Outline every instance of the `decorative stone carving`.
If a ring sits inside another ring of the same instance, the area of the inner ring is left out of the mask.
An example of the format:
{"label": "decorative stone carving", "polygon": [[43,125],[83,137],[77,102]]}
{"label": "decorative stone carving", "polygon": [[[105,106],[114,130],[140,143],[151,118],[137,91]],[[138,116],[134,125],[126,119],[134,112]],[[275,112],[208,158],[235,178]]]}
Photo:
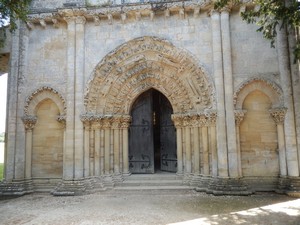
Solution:
{"label": "decorative stone carving", "polygon": [[206,112],[194,114],[173,114],[171,117],[171,118],[174,123],[175,127],[201,127],[215,125],[216,121],[217,113],[212,111],[213,112]]}
{"label": "decorative stone carving", "polygon": [[287,113],[287,108],[281,107],[283,108],[274,108],[270,110],[269,111],[271,116],[277,125],[278,124],[283,124],[285,119],[286,111]]}
{"label": "decorative stone carving", "polygon": [[[61,115],[65,115],[66,113],[66,107],[65,100],[59,92],[52,88],[47,86],[43,86],[45,87],[42,87],[33,92],[30,96],[27,97],[25,102],[24,111],[25,115],[28,115],[33,114],[34,106],[30,106],[34,98],[40,98],[40,100],[41,100],[47,97],[53,100],[57,98],[59,102],[56,102],[61,111],[60,113]],[[62,107],[59,107],[59,105],[62,105]],[[37,104],[36,102],[35,105]]]}
{"label": "decorative stone carving", "polygon": [[272,103],[273,106],[277,107],[281,107],[283,104],[283,92],[281,88],[275,83],[267,79],[259,77],[254,77],[250,79],[249,79],[241,84],[237,89],[234,94],[234,104],[237,110],[238,109],[242,109],[242,105],[245,97],[251,92],[254,90],[259,90],[267,94],[273,102]]}
{"label": "decorative stone carving", "polygon": [[245,110],[235,110],[234,113],[236,126],[240,126],[240,125],[244,118],[245,114],[247,111]]}
{"label": "decorative stone carving", "polygon": [[112,127],[114,129],[124,128],[128,128],[130,124],[131,120],[131,117],[128,115],[114,115],[116,116],[108,115],[94,114],[90,114],[86,113],[88,114],[82,114],[81,116],[81,120],[84,124],[88,125],[92,125],[93,127],[102,128],[110,128]]}
{"label": "decorative stone carving", "polygon": [[26,130],[33,130],[34,127],[37,121],[37,117],[32,115],[26,115],[22,117],[22,120],[24,124]]}
{"label": "decorative stone carving", "polygon": [[[213,107],[214,98],[213,86],[203,69],[199,67],[192,57],[187,52],[176,49],[170,42],[154,37],[141,37],[133,40],[120,46],[115,50],[107,55],[97,66],[94,71],[94,75],[88,83],[85,96],[85,104],[87,111],[92,113],[103,112],[106,114],[129,114],[131,103],[142,93],[151,88],[155,88],[167,97],[171,103],[175,113],[184,113],[190,111],[197,111]],[[184,67],[180,71],[179,67]]]}
{"label": "decorative stone carving", "polygon": [[66,126],[66,116],[64,115],[60,115],[57,117],[57,121],[62,124],[63,128],[67,127]]}

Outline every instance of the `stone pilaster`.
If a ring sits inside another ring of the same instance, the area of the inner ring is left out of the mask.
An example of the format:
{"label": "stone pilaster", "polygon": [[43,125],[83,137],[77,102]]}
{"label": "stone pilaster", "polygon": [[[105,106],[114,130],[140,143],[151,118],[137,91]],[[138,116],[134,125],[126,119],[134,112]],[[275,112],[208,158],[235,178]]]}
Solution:
{"label": "stone pilaster", "polygon": [[74,178],[75,164],[75,153],[74,149],[75,145],[74,139],[75,119],[75,97],[74,93],[75,81],[75,70],[74,66],[75,62],[75,45],[76,29],[75,18],[71,17],[66,17],[65,20],[67,23],[67,36],[68,40],[67,45],[67,78],[66,103],[67,107],[66,126],[66,136],[64,157],[63,162],[64,162],[63,169],[63,179],[67,180],[71,180]]}
{"label": "stone pilaster", "polygon": [[226,114],[226,123],[227,143],[228,159],[229,177],[238,177],[238,162],[237,143],[235,135],[230,135],[230,133],[236,134],[236,131],[234,114],[233,93],[233,81],[231,51],[231,45],[230,28],[229,9],[223,9],[221,12],[221,20],[222,42],[223,65],[224,73],[225,108]]}
{"label": "stone pilaster", "polygon": [[129,116],[124,116],[121,121],[122,137],[123,145],[122,143],[123,159],[123,175],[129,175],[129,157],[128,159],[129,151],[129,143],[128,139],[129,139],[128,135],[128,131],[131,120],[131,117]]}
{"label": "stone pilaster", "polygon": [[225,102],[224,95],[225,97],[223,73],[222,50],[221,25],[220,14],[218,11],[211,11],[211,21],[213,56],[213,71],[215,82],[218,117],[216,125],[217,137],[217,142],[218,164],[218,176],[223,177],[228,177],[228,155],[227,150],[226,127]]}
{"label": "stone pilaster", "polygon": [[85,45],[84,39],[85,35],[85,25],[86,19],[82,16],[77,16],[75,19],[75,27],[76,31],[75,40],[75,67],[74,96],[74,101],[76,102],[76,106],[74,109],[75,116],[74,127],[74,141],[76,144],[74,145],[75,157],[75,175],[74,173],[75,179],[82,178],[84,175],[83,171],[84,159],[84,155],[83,151],[84,147],[83,138],[84,134],[83,125],[80,120],[80,116],[84,109],[84,104],[83,106],[84,98],[84,83],[85,79],[84,79]]}
{"label": "stone pilaster", "polygon": [[286,145],[287,171],[288,176],[299,177],[299,158],[298,154],[296,133],[294,107],[292,88],[291,77],[290,62],[288,49],[287,34],[286,30],[287,29],[283,28],[277,32],[277,48],[279,67],[280,77],[283,91],[284,99],[284,104],[287,109],[284,126],[284,130]]}

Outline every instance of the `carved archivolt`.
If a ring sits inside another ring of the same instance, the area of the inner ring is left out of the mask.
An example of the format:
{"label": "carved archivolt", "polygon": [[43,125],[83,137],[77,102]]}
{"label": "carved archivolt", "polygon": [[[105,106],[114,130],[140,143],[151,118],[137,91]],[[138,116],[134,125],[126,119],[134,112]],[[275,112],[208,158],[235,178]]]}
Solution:
{"label": "carved archivolt", "polygon": [[169,42],[155,37],[141,37],[125,43],[109,54],[98,64],[94,70],[91,78],[87,85],[85,96],[85,104],[87,112],[95,114],[129,114],[131,106],[136,98],[142,93],[151,88],[156,89],[166,96],[171,103],[175,113],[198,112],[209,108],[213,108],[214,96],[212,83],[203,69],[198,66],[196,61],[187,52],[178,49]]}
{"label": "carved archivolt", "polygon": [[258,90],[266,94],[270,99],[272,103],[272,107],[281,107],[283,104],[283,93],[281,89],[278,85],[271,81],[266,79],[260,78],[255,77],[255,78],[250,79],[245,82],[241,84],[235,92],[234,96],[234,100],[235,108],[238,109],[242,109],[242,105],[246,97],[252,92],[256,90]]}
{"label": "carved archivolt", "polygon": [[[66,114],[66,110],[65,99],[57,91],[50,87],[45,86],[40,88],[33,92],[30,96],[26,98],[26,100],[24,108],[24,112],[25,116],[35,115],[36,113],[35,111],[38,104],[44,100],[46,99],[50,99],[56,104],[59,109],[60,113],[61,116]],[[58,119],[61,121],[62,119],[63,118]]]}

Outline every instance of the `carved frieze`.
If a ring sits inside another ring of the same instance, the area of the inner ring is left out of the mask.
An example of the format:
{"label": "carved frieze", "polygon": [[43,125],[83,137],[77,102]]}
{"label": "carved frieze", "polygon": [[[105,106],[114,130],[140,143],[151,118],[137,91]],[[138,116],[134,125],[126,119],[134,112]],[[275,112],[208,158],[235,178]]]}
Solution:
{"label": "carved frieze", "polygon": [[86,126],[91,126],[95,129],[103,129],[108,128],[117,129],[121,129],[128,128],[130,124],[131,120],[131,117],[128,115],[117,115],[111,116],[113,115],[92,114],[87,114],[82,114],[81,116],[81,120],[84,124]]}
{"label": "carved frieze", "polygon": [[217,113],[213,111],[209,112],[207,112],[191,114],[174,114],[171,116],[172,120],[174,123],[175,127],[179,128],[182,127],[196,127],[213,126],[215,125],[217,116]]}
{"label": "carved frieze", "polygon": [[288,109],[283,107],[281,108],[274,108],[270,110],[269,111],[271,116],[277,125],[278,124],[284,124],[285,117],[287,110]]}

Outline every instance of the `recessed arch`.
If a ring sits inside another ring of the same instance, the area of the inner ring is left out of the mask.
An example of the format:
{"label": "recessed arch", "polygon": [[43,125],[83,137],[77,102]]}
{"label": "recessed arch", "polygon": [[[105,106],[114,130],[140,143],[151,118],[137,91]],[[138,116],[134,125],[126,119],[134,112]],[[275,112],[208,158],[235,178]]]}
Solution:
{"label": "recessed arch", "polygon": [[42,102],[47,99],[51,100],[55,103],[59,110],[60,115],[64,115],[66,114],[66,110],[65,99],[59,93],[59,92],[54,89],[50,87],[41,87],[35,91],[29,96],[27,98],[25,103],[24,110],[25,115],[34,115],[36,114],[37,106]]}
{"label": "recessed arch", "polygon": [[243,105],[244,102],[247,96],[252,92],[257,90],[262,92],[263,93],[267,96],[268,96],[272,103],[272,108],[280,107],[283,106],[283,93],[280,87],[275,83],[269,80],[261,78],[251,78],[240,85],[235,92],[234,97],[235,108],[238,109],[242,109]]}
{"label": "recessed arch", "polygon": [[151,88],[154,88],[166,96],[171,103],[175,113],[198,112],[205,109],[214,108],[214,88],[209,76],[198,64],[192,55],[185,51],[177,48],[168,41],[155,37],[150,37],[146,36],[132,40],[120,46],[105,57],[95,68],[87,85],[85,97],[85,104],[87,113],[102,114],[128,114],[131,106],[135,99],[142,93]]}

